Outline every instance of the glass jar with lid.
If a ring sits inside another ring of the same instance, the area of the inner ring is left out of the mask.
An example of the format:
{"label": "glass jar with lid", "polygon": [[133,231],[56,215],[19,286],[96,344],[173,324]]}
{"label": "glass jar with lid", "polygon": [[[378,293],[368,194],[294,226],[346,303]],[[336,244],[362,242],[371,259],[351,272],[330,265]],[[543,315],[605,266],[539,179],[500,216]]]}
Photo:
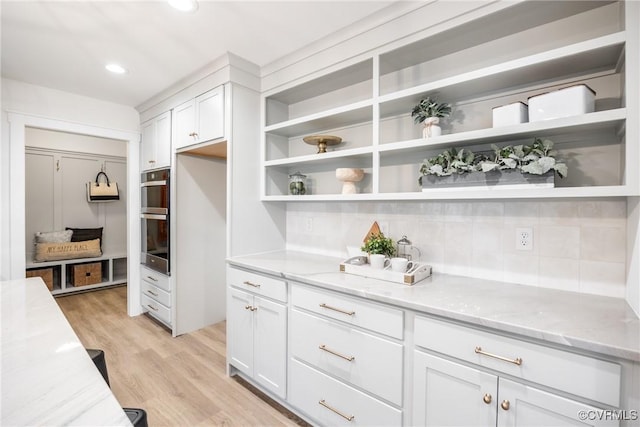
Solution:
{"label": "glass jar with lid", "polygon": [[306,194],[306,185],[305,183],[307,176],[299,172],[294,173],[289,175],[289,193],[292,195],[302,195]]}

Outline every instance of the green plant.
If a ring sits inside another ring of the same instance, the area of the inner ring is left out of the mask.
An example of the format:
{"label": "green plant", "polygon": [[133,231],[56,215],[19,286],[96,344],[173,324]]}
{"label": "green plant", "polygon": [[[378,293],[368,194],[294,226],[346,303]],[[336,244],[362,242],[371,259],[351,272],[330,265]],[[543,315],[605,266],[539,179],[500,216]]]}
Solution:
{"label": "green plant", "polygon": [[499,147],[494,144],[490,144],[493,151],[493,156],[489,157],[485,156],[479,163],[479,169],[483,172],[488,172],[494,170],[515,169],[520,167],[525,156],[524,145]]}
{"label": "green plant", "polygon": [[553,150],[554,143],[550,140],[542,140],[536,137],[530,146],[524,146],[523,150],[525,155],[522,160],[524,162],[520,168],[523,173],[542,175],[553,169],[562,178],[566,177],[568,173],[568,169],[565,163],[556,160],[557,151]]}
{"label": "green plant", "polygon": [[429,159],[425,159],[420,168],[420,172],[419,183],[422,184],[422,176],[426,175],[448,176],[455,173],[460,174],[477,170],[476,162],[476,155],[469,150],[463,148],[458,151],[454,148],[450,148],[438,155]]}
{"label": "green plant", "polygon": [[439,103],[430,97],[426,97],[419,102],[419,104],[414,107],[411,114],[414,119],[415,123],[422,123],[428,118],[433,117],[444,118],[451,114],[451,106],[446,103]]}
{"label": "green plant", "polygon": [[370,254],[382,254],[386,256],[391,257],[395,255],[396,251],[394,243],[392,239],[385,237],[383,233],[373,234],[366,240],[364,244],[361,248],[361,250]]}

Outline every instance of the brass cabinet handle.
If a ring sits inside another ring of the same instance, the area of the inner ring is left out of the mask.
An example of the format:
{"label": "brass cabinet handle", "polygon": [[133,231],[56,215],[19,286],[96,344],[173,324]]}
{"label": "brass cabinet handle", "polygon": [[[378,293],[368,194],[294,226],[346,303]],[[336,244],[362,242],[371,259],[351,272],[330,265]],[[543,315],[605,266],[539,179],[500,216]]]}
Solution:
{"label": "brass cabinet handle", "polygon": [[347,420],[347,421],[351,421],[356,417],[353,415],[347,415],[336,409],[327,404],[323,398],[322,400],[318,401],[320,405],[328,409]]}
{"label": "brass cabinet handle", "polygon": [[158,294],[150,290],[147,290],[147,294],[148,293],[152,295],[157,297],[158,295]]}
{"label": "brass cabinet handle", "polygon": [[510,406],[510,402],[507,400],[503,400],[500,405],[502,409],[506,411],[509,410]]}
{"label": "brass cabinet handle", "polygon": [[356,358],[353,356],[346,356],[328,348],[323,344],[319,346],[319,349],[344,359],[351,362]]}
{"label": "brass cabinet handle", "polygon": [[148,275],[147,278],[155,282],[156,282],[158,281],[159,280],[153,277]]}
{"label": "brass cabinet handle", "polygon": [[158,309],[149,304],[147,304],[147,308],[148,307],[153,310],[156,311],[158,311]]}
{"label": "brass cabinet handle", "polygon": [[523,362],[522,358],[511,359],[501,356],[485,352],[484,352],[480,346],[475,347],[475,353],[498,359],[504,361],[520,366]]}
{"label": "brass cabinet handle", "polygon": [[257,310],[257,307],[254,307],[250,305],[249,305],[245,306],[245,308],[246,310],[255,311]]}
{"label": "brass cabinet handle", "polygon": [[256,284],[249,281],[244,281],[243,283],[246,285],[251,286],[256,288],[260,288],[260,284]]}
{"label": "brass cabinet handle", "polygon": [[148,163],[153,164],[155,163],[155,160],[148,160]]}
{"label": "brass cabinet handle", "polygon": [[198,133],[194,132],[193,132],[189,134],[189,136],[194,137],[194,138],[198,136]]}
{"label": "brass cabinet handle", "polygon": [[492,400],[492,398],[491,394],[486,393],[483,397],[483,402],[487,404],[490,404]]}
{"label": "brass cabinet handle", "polygon": [[351,316],[355,315],[355,311],[347,311],[337,308],[332,307],[324,303],[319,304],[319,306],[323,308],[324,308],[338,312]]}

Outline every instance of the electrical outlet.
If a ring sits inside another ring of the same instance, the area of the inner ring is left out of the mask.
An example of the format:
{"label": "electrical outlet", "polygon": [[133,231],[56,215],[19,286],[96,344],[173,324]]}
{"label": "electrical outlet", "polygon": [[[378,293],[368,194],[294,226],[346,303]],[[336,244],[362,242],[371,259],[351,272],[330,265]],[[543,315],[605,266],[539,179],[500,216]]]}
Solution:
{"label": "electrical outlet", "polygon": [[533,251],[533,229],[529,227],[522,227],[520,228],[516,228],[516,249],[523,251]]}
{"label": "electrical outlet", "polygon": [[308,217],[306,218],[305,227],[305,231],[308,232],[312,232],[313,230],[313,219],[312,217]]}

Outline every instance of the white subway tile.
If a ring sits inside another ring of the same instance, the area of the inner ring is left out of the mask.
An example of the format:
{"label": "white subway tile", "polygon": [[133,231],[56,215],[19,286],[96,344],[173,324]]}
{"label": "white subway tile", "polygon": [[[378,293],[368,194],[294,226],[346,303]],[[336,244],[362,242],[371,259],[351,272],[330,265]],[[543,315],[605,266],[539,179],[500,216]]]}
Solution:
{"label": "white subway tile", "polygon": [[538,243],[539,253],[540,256],[579,259],[580,255],[580,227],[574,226],[562,226],[540,225],[538,229],[537,236],[534,232],[534,246]]}

